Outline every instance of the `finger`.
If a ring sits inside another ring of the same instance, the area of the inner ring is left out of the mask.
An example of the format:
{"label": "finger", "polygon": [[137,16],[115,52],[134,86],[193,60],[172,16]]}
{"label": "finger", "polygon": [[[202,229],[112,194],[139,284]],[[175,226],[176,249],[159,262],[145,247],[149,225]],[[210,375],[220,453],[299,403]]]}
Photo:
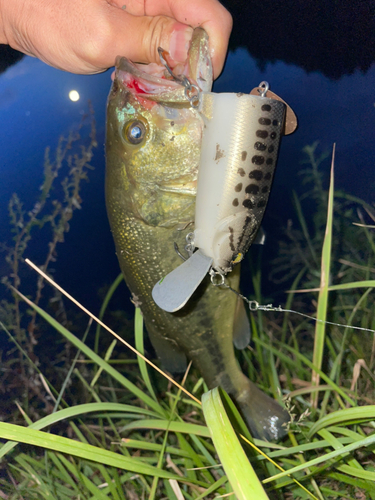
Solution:
{"label": "finger", "polygon": [[[232,27],[232,18],[229,12],[216,0],[166,0],[150,1],[146,2],[137,0],[111,0],[111,4],[121,8],[131,15],[140,16],[167,16],[194,28],[200,26],[206,30],[210,39],[210,47],[215,79],[222,70],[226,56],[229,38]],[[183,44],[181,40],[182,37],[176,36],[170,40],[169,51],[174,60],[173,53],[177,52],[175,61],[182,62],[180,50]],[[157,54],[154,55],[157,61]]]}

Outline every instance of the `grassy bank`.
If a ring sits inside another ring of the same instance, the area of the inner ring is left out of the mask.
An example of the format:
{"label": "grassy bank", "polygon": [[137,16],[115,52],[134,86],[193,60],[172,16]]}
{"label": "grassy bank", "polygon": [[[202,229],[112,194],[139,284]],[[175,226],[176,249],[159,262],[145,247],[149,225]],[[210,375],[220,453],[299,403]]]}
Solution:
{"label": "grassy bank", "polygon": [[[9,499],[172,499],[230,498],[249,499],[375,499],[374,423],[375,419],[375,320],[373,290],[375,283],[375,209],[362,201],[335,189],[333,159],[328,190],[323,187],[322,172],[326,155],[319,156],[316,144],[305,148],[307,162],[302,180],[306,187],[306,195],[294,197],[296,216],[294,224],[286,227],[271,275],[278,288],[290,289],[282,309],[252,307],[251,318],[253,334],[250,346],[239,354],[239,361],[250,378],[264,390],[275,396],[281,393],[291,418],[287,437],[278,444],[253,440],[236,409],[226,395],[218,390],[209,391],[193,367],[176,385],[154,369],[140,356],[128,356],[126,347],[90,318],[76,313],[77,322],[58,321],[48,306],[40,308],[37,291],[31,299],[24,296],[22,286],[14,276],[5,282],[12,286],[14,302],[2,303],[1,327],[16,343],[17,349],[8,350],[3,362],[3,384],[9,384],[10,375],[29,377],[35,386],[33,391],[22,392],[19,385],[11,402],[6,405],[11,414],[3,414],[0,426],[2,470],[0,496]],[[61,341],[59,377],[53,371],[53,365],[42,364],[33,351],[30,324],[51,332]],[[142,316],[136,308],[134,326],[134,346],[141,355],[145,350]],[[253,273],[254,292],[248,299],[266,307],[269,301],[260,294],[262,275]],[[121,280],[120,275],[106,295],[99,317],[113,319],[107,310]],[[19,267],[25,255],[12,253]],[[85,342],[87,336],[95,337],[95,342]]]}

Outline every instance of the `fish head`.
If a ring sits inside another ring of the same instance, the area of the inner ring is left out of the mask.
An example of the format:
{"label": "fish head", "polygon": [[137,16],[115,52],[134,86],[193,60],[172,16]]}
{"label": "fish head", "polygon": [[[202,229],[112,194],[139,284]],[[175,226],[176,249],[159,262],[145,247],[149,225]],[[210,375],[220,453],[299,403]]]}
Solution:
{"label": "fish head", "polygon": [[[129,199],[129,209],[146,223],[159,226],[168,226],[193,218],[196,187],[203,127],[203,121],[199,113],[192,107],[185,93],[185,88],[174,80],[163,65],[154,63],[147,65],[134,64],[124,57],[118,57],[112,87],[108,98],[107,117],[107,170],[116,168],[121,170],[120,178],[124,192]],[[212,69],[206,32],[199,28],[194,31],[186,63],[176,69],[201,90],[210,90],[212,83]]]}

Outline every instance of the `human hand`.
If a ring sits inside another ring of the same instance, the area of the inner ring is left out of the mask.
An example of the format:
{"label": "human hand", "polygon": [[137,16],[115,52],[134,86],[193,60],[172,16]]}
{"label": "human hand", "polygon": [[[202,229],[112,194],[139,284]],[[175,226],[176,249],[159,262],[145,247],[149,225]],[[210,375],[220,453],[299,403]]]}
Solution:
{"label": "human hand", "polygon": [[147,63],[160,61],[157,49],[160,46],[170,53],[168,61],[172,66],[185,61],[193,27],[200,26],[206,30],[209,36],[211,53],[215,78],[219,75],[224,64],[232,23],[231,14],[216,0],[81,0],[77,1],[65,0],[0,0],[0,43],[5,43],[24,53],[38,58],[50,65],[69,72],[87,74],[99,73],[114,65],[116,55],[125,56],[135,62]]}

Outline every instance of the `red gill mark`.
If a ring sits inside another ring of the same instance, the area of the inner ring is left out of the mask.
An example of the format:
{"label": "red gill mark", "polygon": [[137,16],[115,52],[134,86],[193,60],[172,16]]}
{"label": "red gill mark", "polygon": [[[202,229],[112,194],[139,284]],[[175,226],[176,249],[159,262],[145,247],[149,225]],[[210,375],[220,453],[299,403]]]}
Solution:
{"label": "red gill mark", "polygon": [[137,93],[141,93],[145,94],[146,93],[145,90],[140,87],[138,81],[134,79],[132,79],[127,82],[128,89],[129,88],[134,89]]}
{"label": "red gill mark", "polygon": [[139,81],[133,78],[127,78],[124,82],[124,83],[129,90],[133,93],[132,90],[136,94],[135,98],[139,103],[142,107],[148,110],[151,110],[152,108],[156,103],[156,102],[148,99],[144,99],[140,94],[147,94],[148,96],[148,93],[145,89],[140,87],[139,82]]}

